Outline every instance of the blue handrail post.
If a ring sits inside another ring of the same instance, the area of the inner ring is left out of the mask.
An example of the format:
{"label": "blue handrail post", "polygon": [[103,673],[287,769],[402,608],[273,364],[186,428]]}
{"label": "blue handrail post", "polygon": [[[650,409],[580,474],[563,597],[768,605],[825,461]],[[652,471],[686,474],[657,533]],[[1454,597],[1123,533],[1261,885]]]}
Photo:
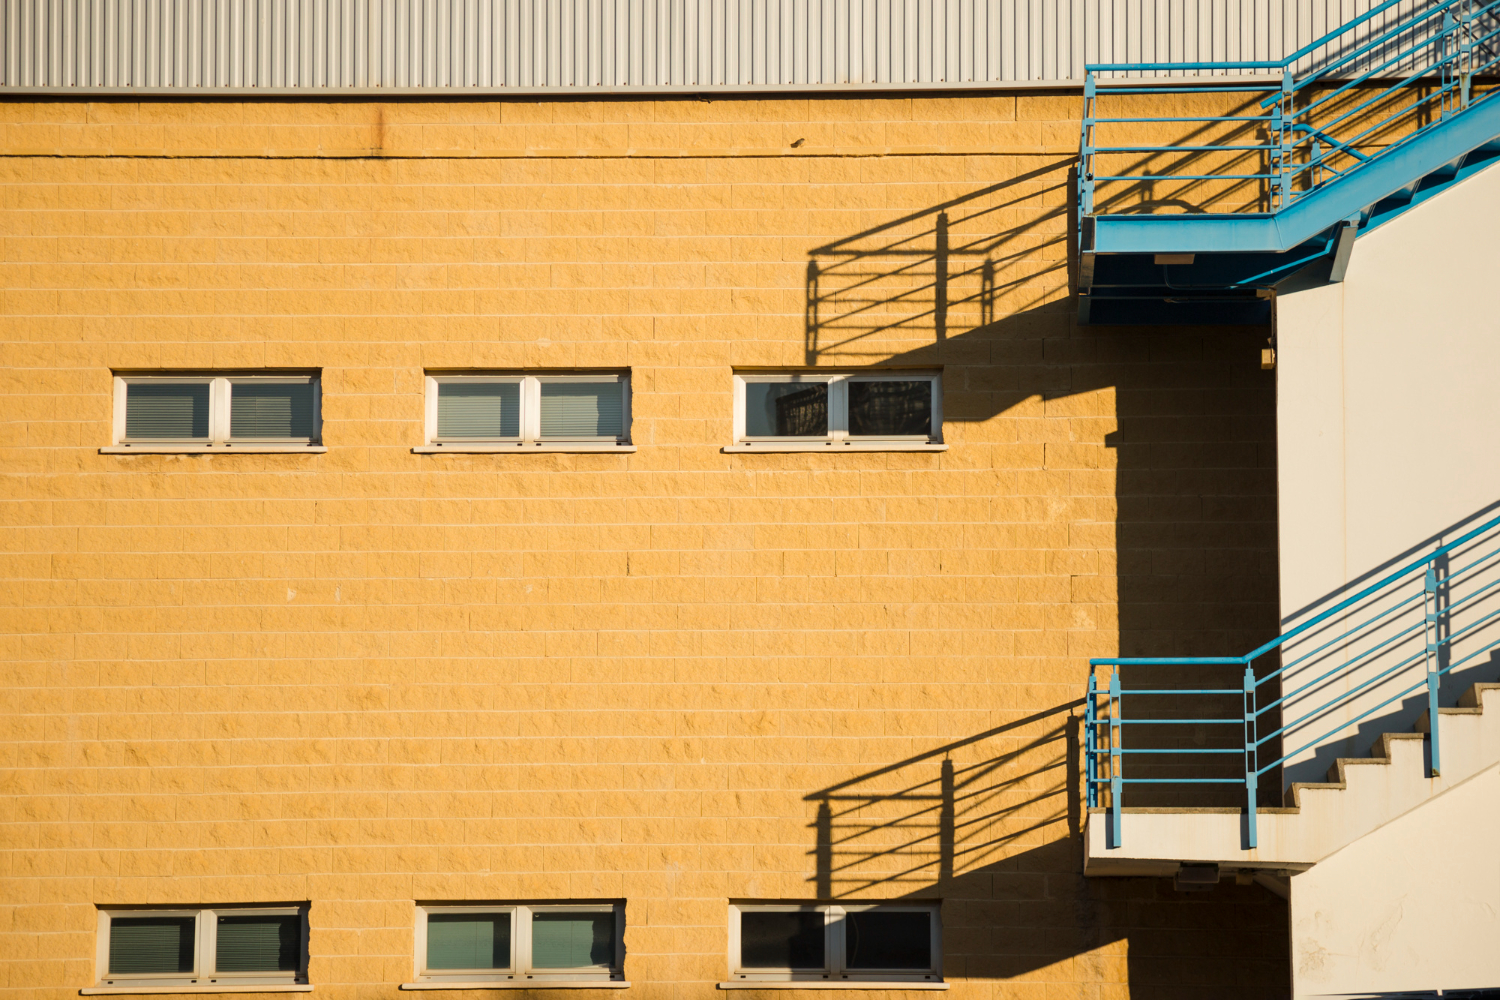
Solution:
{"label": "blue handrail post", "polygon": [[1434,565],[1429,564],[1424,575],[1424,609],[1425,613],[1424,636],[1426,643],[1425,653],[1428,711],[1430,759],[1430,775],[1435,777],[1440,774],[1439,708],[1438,704],[1439,676],[1439,665],[1437,589],[1437,577]]}
{"label": "blue handrail post", "polygon": [[1255,706],[1256,686],[1252,662],[1247,662],[1245,667],[1244,684],[1245,760],[1245,780],[1247,796],[1247,849],[1257,848],[1257,816],[1256,807],[1258,776],[1256,747]]}
{"label": "blue handrail post", "polygon": [[1273,129],[1277,134],[1277,161],[1272,171],[1276,176],[1276,209],[1286,208],[1291,201],[1292,160],[1295,132],[1292,126],[1294,117],[1294,79],[1291,70],[1287,69],[1283,74],[1281,94],[1273,116]]}
{"label": "blue handrail post", "polygon": [[1460,110],[1467,108],[1470,102],[1473,59],[1473,8],[1472,0],[1466,0],[1462,7],[1460,18],[1459,85],[1459,104]]}
{"label": "blue handrail post", "polygon": [[1112,670],[1109,689],[1110,703],[1110,771],[1111,847],[1118,848],[1122,845],[1121,803],[1123,785],[1121,743],[1121,697],[1120,666],[1115,666]]}
{"label": "blue handrail post", "polygon": [[1085,707],[1084,738],[1085,773],[1085,799],[1088,808],[1096,808],[1098,803],[1096,766],[1097,686],[1095,669],[1091,663]]}
{"label": "blue handrail post", "polygon": [[1095,125],[1093,114],[1096,101],[1096,84],[1093,72],[1087,72],[1085,78],[1083,116],[1078,183],[1078,198],[1080,217],[1092,215],[1094,211],[1094,166],[1093,162]]}

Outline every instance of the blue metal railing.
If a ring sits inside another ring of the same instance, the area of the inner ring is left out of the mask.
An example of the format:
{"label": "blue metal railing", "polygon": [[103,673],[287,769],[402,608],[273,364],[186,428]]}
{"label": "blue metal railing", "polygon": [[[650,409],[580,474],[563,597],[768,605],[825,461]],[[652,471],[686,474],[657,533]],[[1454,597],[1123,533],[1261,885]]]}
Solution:
{"label": "blue metal railing", "polygon": [[[1500,629],[1487,631],[1500,614],[1500,517],[1493,518],[1373,583],[1241,657],[1091,658],[1085,709],[1085,788],[1090,808],[1108,798],[1110,846],[1122,843],[1121,812],[1126,785],[1239,784],[1247,797],[1247,848],[1257,847],[1257,795],[1260,778],[1425,688],[1431,774],[1440,774],[1439,693],[1442,678],[1500,644]],[[1193,748],[1148,746],[1125,738],[1127,728],[1156,726],[1238,727],[1244,738],[1230,745]],[[1125,763],[1149,755],[1240,755],[1243,765],[1228,776],[1160,776]],[[1165,668],[1208,668],[1242,666],[1242,681],[1232,686],[1174,687],[1157,680]],[[1132,714],[1125,709],[1139,698],[1185,702],[1180,716],[1149,710]],[[1125,687],[1128,670],[1153,667],[1145,687]],[[1281,664],[1257,674],[1256,661],[1275,655]],[[1101,687],[1098,669],[1111,667],[1107,683]]]}
{"label": "blue metal railing", "polygon": [[[1493,92],[1475,93],[1477,79],[1500,64],[1500,0],[1439,0],[1380,25],[1365,27],[1405,0],[1388,0],[1277,62],[1092,64],[1087,67],[1077,196],[1081,217],[1096,214],[1099,185],[1126,182],[1153,185],[1163,182],[1256,182],[1235,211],[1274,212],[1376,160]],[[1237,93],[1263,96],[1248,113],[1156,117],[1099,115],[1099,101],[1106,96]],[[1197,124],[1200,132],[1218,130],[1226,141],[1101,145],[1101,127],[1147,123]],[[1098,73],[1167,71],[1203,74],[1244,70],[1280,73],[1279,82],[1204,82],[1099,86]],[[1136,162],[1101,172],[1100,157],[1146,154]],[[1201,165],[1214,154],[1231,154],[1231,160]],[[1319,63],[1311,61],[1318,52],[1343,47]],[[1224,188],[1206,197],[1223,205]],[[1234,166],[1248,158],[1254,165]]]}

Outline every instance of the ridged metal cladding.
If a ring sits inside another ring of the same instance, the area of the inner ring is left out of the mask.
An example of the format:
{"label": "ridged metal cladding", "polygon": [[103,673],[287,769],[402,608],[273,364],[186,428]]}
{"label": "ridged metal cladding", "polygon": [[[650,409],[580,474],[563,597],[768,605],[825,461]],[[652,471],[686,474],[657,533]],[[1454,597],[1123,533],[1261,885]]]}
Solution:
{"label": "ridged metal cladding", "polygon": [[1081,80],[1086,63],[1276,59],[1375,5],[1375,0],[693,0],[0,0],[0,86],[7,89],[380,90],[415,89],[630,90],[965,86]]}

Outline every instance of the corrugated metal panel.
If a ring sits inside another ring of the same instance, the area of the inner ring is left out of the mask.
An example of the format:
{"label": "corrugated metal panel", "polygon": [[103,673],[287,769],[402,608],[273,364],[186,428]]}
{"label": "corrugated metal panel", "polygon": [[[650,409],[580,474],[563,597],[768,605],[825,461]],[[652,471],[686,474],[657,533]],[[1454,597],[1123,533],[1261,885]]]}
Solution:
{"label": "corrugated metal panel", "polygon": [[1277,59],[1373,6],[1377,0],[0,0],[0,88],[251,90],[538,89],[708,90],[783,87],[971,86],[1081,80],[1085,62]]}

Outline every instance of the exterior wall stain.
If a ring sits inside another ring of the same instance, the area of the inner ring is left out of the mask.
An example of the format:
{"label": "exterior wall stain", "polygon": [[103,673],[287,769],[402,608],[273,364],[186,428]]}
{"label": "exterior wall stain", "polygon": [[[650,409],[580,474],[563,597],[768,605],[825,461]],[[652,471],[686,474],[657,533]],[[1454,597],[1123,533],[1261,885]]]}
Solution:
{"label": "exterior wall stain", "polygon": [[[1265,997],[1286,992],[1286,904],[1254,885],[1183,897],[1155,880],[1083,880],[1077,727],[1088,655],[1237,652],[1276,631],[1273,383],[1257,362],[1267,331],[1077,327],[1070,297],[1069,190],[1079,99],[1034,95],[869,99],[448,102],[4,103],[0,446],[4,774],[0,790],[0,986],[17,999],[58,1000],[93,982],[97,905],[310,900],[311,978],[320,997],[391,999],[412,975],[413,900],[625,898],[630,991],[649,997],[708,997],[725,974],[727,899],[942,899],[946,974],[956,998]],[[320,368],[326,455],[102,456],[111,429],[111,369]],[[946,453],[727,455],[734,367],[941,367]],[[630,368],[636,454],[421,456],[424,368]]]}

